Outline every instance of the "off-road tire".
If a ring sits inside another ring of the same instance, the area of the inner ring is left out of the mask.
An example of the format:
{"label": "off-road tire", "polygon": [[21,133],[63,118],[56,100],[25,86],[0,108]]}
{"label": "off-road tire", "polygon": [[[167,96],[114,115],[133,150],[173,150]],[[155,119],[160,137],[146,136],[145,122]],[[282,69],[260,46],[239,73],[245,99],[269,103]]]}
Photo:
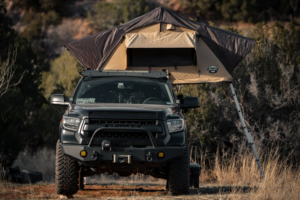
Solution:
{"label": "off-road tire", "polygon": [[79,167],[77,162],[73,160],[69,157],[65,155],[64,154],[61,148],[60,147],[59,142],[58,140],[56,147],[56,156],[55,177],[55,190],[57,194],[66,195],[70,195],[74,194],[78,191],[79,187],[78,188],[79,180],[78,173]]}
{"label": "off-road tire", "polygon": [[168,189],[170,194],[173,195],[184,195],[189,194],[190,178],[189,174],[190,172],[190,164],[189,149],[187,145],[182,155],[182,156],[169,165],[168,176]]}
{"label": "off-road tire", "polygon": [[199,176],[194,176],[194,186],[193,184],[194,188],[199,188]]}
{"label": "off-road tire", "polygon": [[195,175],[191,176],[190,177],[190,187],[195,188],[199,188],[199,176]]}

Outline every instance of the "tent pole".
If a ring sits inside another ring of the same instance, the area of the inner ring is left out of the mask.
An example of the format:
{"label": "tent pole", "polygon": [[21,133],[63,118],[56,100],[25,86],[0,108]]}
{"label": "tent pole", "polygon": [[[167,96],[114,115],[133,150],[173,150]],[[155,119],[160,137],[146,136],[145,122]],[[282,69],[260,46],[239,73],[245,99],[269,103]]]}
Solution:
{"label": "tent pole", "polygon": [[230,83],[230,87],[234,100],[239,116],[241,123],[247,139],[248,141],[248,143],[251,147],[257,163],[259,169],[262,177],[264,177],[264,173],[262,167],[255,145],[250,132],[248,132],[247,126],[246,126],[243,115],[240,108],[238,100],[236,96],[234,88],[232,83]]}

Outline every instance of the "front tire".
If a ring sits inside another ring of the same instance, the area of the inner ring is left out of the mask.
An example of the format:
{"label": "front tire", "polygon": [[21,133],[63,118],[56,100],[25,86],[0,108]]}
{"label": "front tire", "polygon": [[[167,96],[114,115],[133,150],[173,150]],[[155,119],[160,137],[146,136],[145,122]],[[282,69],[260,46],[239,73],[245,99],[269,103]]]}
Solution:
{"label": "front tire", "polygon": [[79,180],[79,173],[78,175],[79,166],[77,162],[73,160],[69,157],[64,154],[60,146],[58,140],[56,147],[56,156],[55,177],[55,190],[57,194],[66,195],[70,195],[74,194],[78,191],[79,187],[78,188]]}
{"label": "front tire", "polygon": [[185,149],[182,156],[169,165],[168,176],[168,189],[171,195],[185,195],[189,194],[190,178],[189,174],[190,170],[189,165],[190,167],[190,165],[189,149],[187,145]]}
{"label": "front tire", "polygon": [[197,188],[199,188],[199,176],[195,175],[191,176],[190,177],[190,187]]}

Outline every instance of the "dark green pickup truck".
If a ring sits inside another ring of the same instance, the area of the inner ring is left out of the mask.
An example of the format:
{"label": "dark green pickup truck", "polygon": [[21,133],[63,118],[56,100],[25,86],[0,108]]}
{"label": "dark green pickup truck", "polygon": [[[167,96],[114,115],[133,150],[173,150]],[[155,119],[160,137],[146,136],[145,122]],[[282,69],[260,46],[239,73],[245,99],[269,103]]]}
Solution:
{"label": "dark green pickup truck", "polygon": [[140,173],[167,180],[167,189],[172,194],[188,194],[190,182],[190,165],[189,148],[186,141],[187,132],[185,118],[180,110],[200,107],[198,98],[193,97],[177,98],[168,79],[167,71],[108,71],[86,70],[81,73],[82,77],[78,84],[72,97],[67,102],[63,94],[55,94],[51,96],[51,104],[68,106],[59,125],[59,139],[57,143],[56,158],[56,193],[66,195],[75,194],[78,190],[83,188],[83,177],[104,173],[117,173],[121,176],[128,176],[132,174]]}

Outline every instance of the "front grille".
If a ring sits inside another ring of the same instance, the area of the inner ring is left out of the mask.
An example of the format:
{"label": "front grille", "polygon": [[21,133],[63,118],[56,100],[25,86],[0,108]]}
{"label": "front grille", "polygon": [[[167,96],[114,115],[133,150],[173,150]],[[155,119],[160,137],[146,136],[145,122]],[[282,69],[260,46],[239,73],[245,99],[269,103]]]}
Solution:
{"label": "front grille", "polygon": [[[112,138],[116,138],[133,139],[148,139],[149,137],[147,133],[143,132],[119,132],[103,131],[104,132],[99,132],[96,137],[100,137],[104,139]],[[90,131],[89,134],[92,135],[93,133],[93,131]]]}
{"label": "front grille", "polygon": [[[94,117],[94,118],[85,119],[83,127],[81,132],[84,137],[89,137],[91,138],[96,130],[103,127],[118,128],[118,131],[106,130],[98,131],[95,136],[95,140],[93,141],[93,145],[101,145],[102,140],[108,140],[112,142],[112,146],[146,146],[152,145],[148,134],[143,131],[137,129],[141,128],[146,129],[151,132],[152,136],[157,139],[164,136],[163,126],[161,120],[151,119],[113,119],[107,118],[103,119]],[[127,131],[121,129],[119,128],[127,128]],[[132,131],[130,130],[132,127]]]}
{"label": "front grille", "polygon": [[155,125],[157,124],[157,120],[111,120],[93,119],[89,119],[89,124],[96,125],[107,125],[107,127],[133,127]]}
{"label": "front grille", "polygon": [[157,119],[157,113],[155,112],[122,112],[104,111],[94,111],[89,113],[90,118],[97,118],[114,119],[151,119]]}

